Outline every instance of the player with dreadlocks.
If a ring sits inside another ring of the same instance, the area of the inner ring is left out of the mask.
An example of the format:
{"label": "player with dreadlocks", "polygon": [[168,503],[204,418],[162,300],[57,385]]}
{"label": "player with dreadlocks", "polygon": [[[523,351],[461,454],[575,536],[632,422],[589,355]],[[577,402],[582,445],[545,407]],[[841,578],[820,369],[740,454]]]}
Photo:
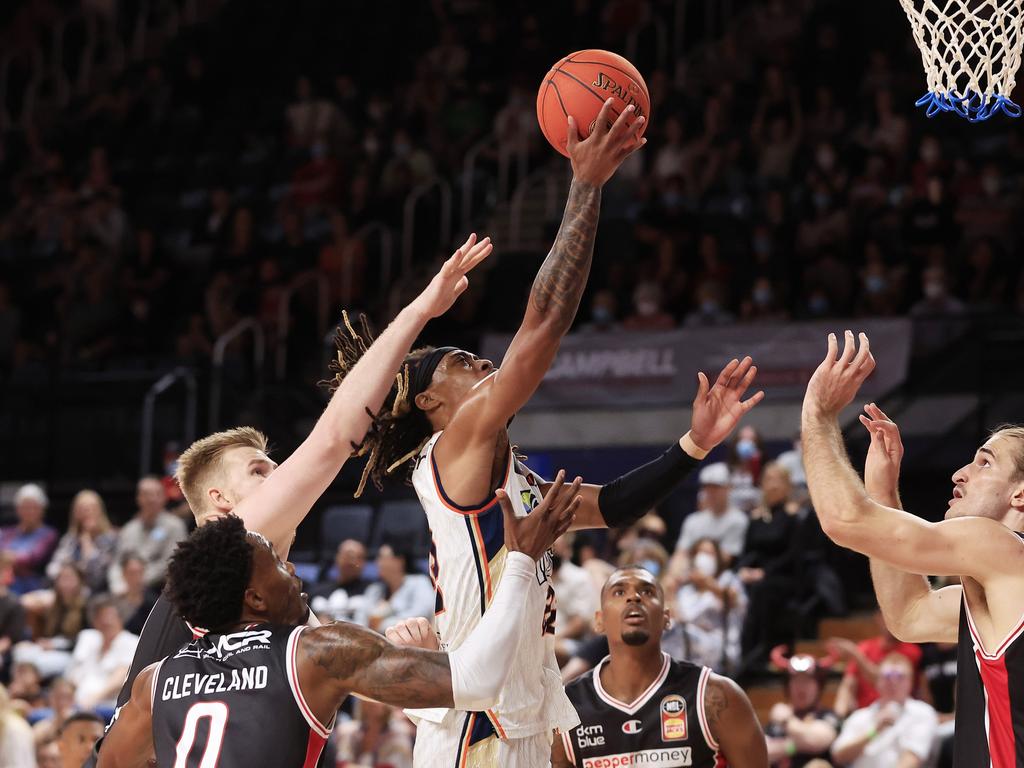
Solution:
{"label": "player with dreadlocks", "polygon": [[534,578],[536,560],[571,523],[580,502],[578,482],[560,486],[529,519],[517,518],[506,500],[503,522],[510,552],[506,576],[489,616],[456,652],[440,653],[393,645],[379,634],[345,621],[310,629],[305,623],[309,610],[291,564],[282,561],[271,543],[260,534],[247,532],[241,518],[230,515],[211,521],[178,546],[169,566],[166,593],[179,616],[212,630],[144,670],[135,680],[130,700],[99,753],[99,768],[144,768],[155,754],[157,765],[184,768],[206,768],[210,766],[314,766],[327,739],[340,704],[351,691],[397,705],[490,707],[497,696],[510,666],[493,662],[492,652],[510,655],[526,605],[527,586]]}
{"label": "player with dreadlocks", "polygon": [[[486,612],[505,568],[505,549],[496,487],[513,501],[518,515],[527,515],[549,488],[513,455],[506,426],[540,384],[574,318],[590,271],[603,187],[626,157],[643,145],[635,130],[642,120],[630,106],[615,120],[608,100],[587,139],[581,141],[570,116],[568,149],[574,174],[561,226],[533,285],[522,325],[510,345],[500,369],[468,352],[450,347],[422,348],[410,354],[360,450],[368,456],[363,478],[380,486],[386,476],[413,465],[411,480],[427,515],[433,539],[430,566],[436,590],[436,626],[443,648],[458,648]],[[512,672],[496,707],[480,712],[457,711],[421,712],[413,763],[419,768],[432,764],[537,768],[549,764],[551,731],[574,728],[579,721],[562,688],[553,649],[555,606],[550,556],[540,563],[530,594],[529,620],[522,624]],[[762,398],[762,393],[740,401],[757,372],[749,358],[727,364],[713,387],[701,373],[691,430],[660,457],[603,487],[583,486],[576,528],[627,526],[666,497],[702,458],[735,427],[740,417]],[[335,385],[343,385],[347,370],[359,359],[366,337],[352,330],[340,339]]]}

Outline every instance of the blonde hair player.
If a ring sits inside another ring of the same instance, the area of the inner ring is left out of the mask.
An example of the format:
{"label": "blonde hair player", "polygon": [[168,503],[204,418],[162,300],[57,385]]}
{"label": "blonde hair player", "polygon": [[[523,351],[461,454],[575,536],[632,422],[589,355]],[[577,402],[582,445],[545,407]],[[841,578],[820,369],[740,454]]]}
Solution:
{"label": "blonde hair player", "polygon": [[[867,336],[861,333],[859,350],[852,332],[847,331],[841,355],[835,334],[828,337],[828,353],[809,382],[803,406],[803,448],[809,490],[824,531],[836,543],[869,556],[876,594],[888,627],[898,639],[908,642],[958,642],[957,683],[954,765],[1015,768],[1021,761],[1018,744],[1024,743],[1024,640],[1024,428],[1011,427],[995,430],[969,463],[952,474],[953,490],[943,522],[930,523],[901,510],[897,484],[903,449],[896,426],[872,403],[860,419],[872,435],[863,484],[845,452],[837,414],[850,403],[874,366]],[[926,576],[960,576],[961,584],[932,590]]]}
{"label": "blonde hair player", "polygon": [[[344,384],[335,390],[328,405],[307,438],[279,467],[267,454],[267,439],[256,429],[241,427],[214,434],[195,442],[180,457],[177,478],[199,526],[229,513],[239,516],[249,530],[264,535],[282,560],[286,560],[296,529],[363,439],[372,419],[368,414],[380,407],[409,348],[429,320],[446,312],[468,286],[467,274],[490,254],[492,246],[488,237],[478,242],[474,234],[448,259],[424,291],[399,314],[348,375]],[[193,639],[193,630],[177,616],[168,601],[160,597],[147,620],[127,678],[121,690],[111,727],[116,727],[117,713],[129,699],[135,678],[147,666],[172,653]]]}

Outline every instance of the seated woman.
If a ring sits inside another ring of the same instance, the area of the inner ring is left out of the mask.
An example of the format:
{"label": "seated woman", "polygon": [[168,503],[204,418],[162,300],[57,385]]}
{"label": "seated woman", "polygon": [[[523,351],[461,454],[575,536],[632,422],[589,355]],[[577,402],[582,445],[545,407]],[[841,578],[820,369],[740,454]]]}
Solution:
{"label": "seated woman", "polygon": [[82,573],[85,583],[94,594],[106,590],[107,579],[106,574],[113,557],[117,542],[117,535],[110,523],[102,498],[94,491],[86,489],[79,492],[72,501],[68,532],[61,538],[57,548],[46,569],[47,575],[51,581],[55,580],[63,565],[74,565]]}
{"label": "seated woman", "polygon": [[66,676],[76,687],[75,701],[79,708],[89,711],[108,710],[112,713],[116,697],[126,677],[138,643],[138,636],[126,631],[116,604],[110,596],[99,596],[92,601],[89,608],[89,614],[93,629],[85,629],[79,635]]}
{"label": "seated woman", "polygon": [[14,647],[13,656],[14,663],[30,663],[35,665],[44,679],[63,674],[71,659],[71,650],[80,631],[87,626],[86,606],[89,593],[80,573],[72,564],[61,567],[54,582],[54,589],[34,591],[23,596],[22,601],[29,618],[29,624],[32,628],[33,640],[20,642]]}
{"label": "seated woman", "polygon": [[741,582],[735,573],[724,568],[723,556],[717,542],[709,537],[696,541],[689,552],[691,567],[685,582],[675,595],[675,616],[681,624],[684,648],[683,657],[692,663],[709,667],[721,674],[730,674],[739,663],[741,633],[747,605],[746,593]]}

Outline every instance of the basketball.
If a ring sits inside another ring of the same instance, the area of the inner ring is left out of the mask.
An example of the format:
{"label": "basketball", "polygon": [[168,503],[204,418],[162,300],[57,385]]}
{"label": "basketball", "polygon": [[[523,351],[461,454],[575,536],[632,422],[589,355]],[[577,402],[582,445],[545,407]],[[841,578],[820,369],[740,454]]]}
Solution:
{"label": "basketball", "polygon": [[638,137],[642,135],[650,120],[650,97],[645,81],[639,72],[626,58],[605,50],[590,49],[573,53],[558,61],[544,77],[539,89],[537,101],[537,114],[542,133],[554,149],[566,156],[567,116],[572,115],[576,120],[582,139],[590,135],[600,109],[609,97],[614,97],[613,114],[616,118],[630,104],[635,105],[637,117],[644,116],[648,119],[638,128]]}

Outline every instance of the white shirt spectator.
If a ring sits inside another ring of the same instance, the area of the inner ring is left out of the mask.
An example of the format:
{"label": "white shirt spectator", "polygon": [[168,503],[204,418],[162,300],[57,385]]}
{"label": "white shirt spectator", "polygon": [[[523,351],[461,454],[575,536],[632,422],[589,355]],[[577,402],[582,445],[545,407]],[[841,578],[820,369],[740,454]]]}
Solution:
{"label": "white shirt spectator", "polygon": [[553,577],[553,586],[557,601],[557,608],[555,626],[555,634],[560,637],[564,632],[569,619],[581,618],[588,622],[592,619],[597,608],[597,603],[591,578],[586,570],[567,560],[563,560],[558,570]]}
{"label": "white shirt spectator", "polygon": [[398,589],[388,598],[386,594],[386,586],[382,583],[376,583],[367,588],[365,595],[368,604],[371,608],[370,616],[380,622],[369,622],[371,626],[376,623],[375,629],[380,632],[407,618],[418,617],[431,618],[434,612],[435,602],[435,589],[429,578],[421,574],[407,574]]}
{"label": "white shirt spectator", "polygon": [[0,764],[6,768],[36,768],[35,743],[32,728],[23,718],[12,711],[3,713],[0,734]]}
{"label": "white shirt spectator", "polygon": [[710,510],[699,510],[685,518],[675,549],[687,552],[701,539],[708,538],[717,542],[722,552],[732,558],[738,557],[742,551],[749,520],[747,515],[732,505],[718,516]]}
{"label": "white shirt spectator", "polygon": [[103,646],[103,637],[100,631],[95,629],[85,629],[80,632],[72,657],[72,661],[64,676],[76,685],[76,704],[85,710],[103,705],[114,706],[117,686],[107,698],[102,695],[105,690],[109,690],[111,680],[121,669],[126,674],[138,644],[139,637],[125,630],[117,634],[104,653]]}
{"label": "white shirt spectator", "polygon": [[[938,723],[937,715],[932,707],[924,702],[912,699],[907,699],[893,725],[883,730],[867,744],[860,756],[851,764],[849,768],[897,768],[904,753],[910,751],[924,764],[930,756]],[[854,711],[846,721],[833,747],[833,752],[852,742],[858,741],[874,728],[881,704],[877,702],[867,707]]]}

